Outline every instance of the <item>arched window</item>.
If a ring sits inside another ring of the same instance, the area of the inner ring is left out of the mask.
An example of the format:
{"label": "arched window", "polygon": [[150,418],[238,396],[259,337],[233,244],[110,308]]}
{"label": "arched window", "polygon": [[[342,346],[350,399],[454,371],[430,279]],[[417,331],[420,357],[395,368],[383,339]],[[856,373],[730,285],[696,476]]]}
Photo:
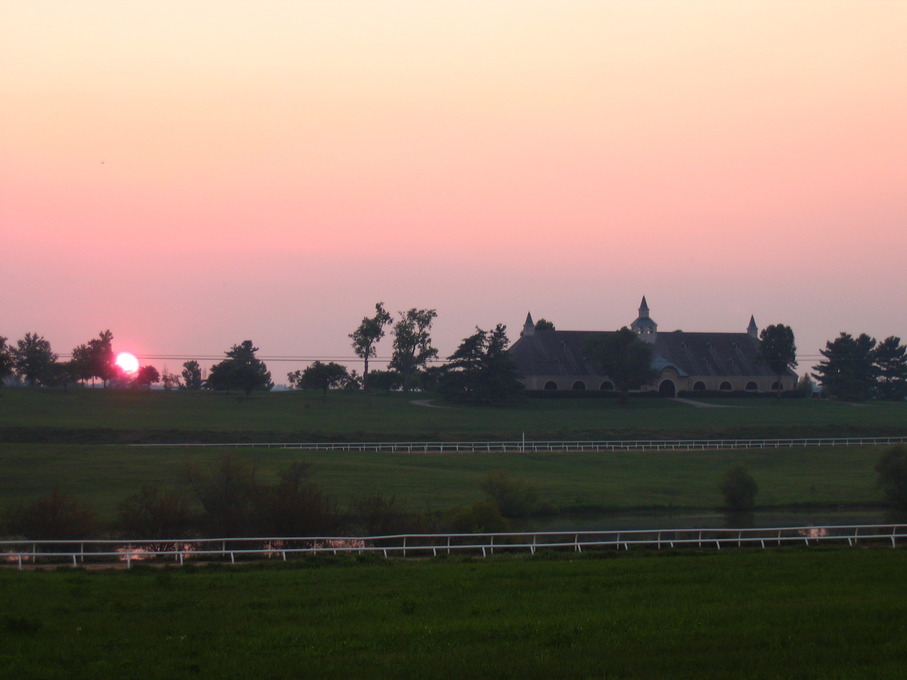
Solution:
{"label": "arched window", "polygon": [[553,381],[547,381],[544,386],[544,390],[552,391],[556,391],[558,388],[557,384]]}
{"label": "arched window", "polygon": [[586,389],[585,383],[581,381],[577,381],[573,384],[572,389],[575,391],[582,391]]}
{"label": "arched window", "polygon": [[614,391],[614,384],[610,381],[605,381],[600,385],[600,390],[605,391]]}
{"label": "arched window", "polygon": [[676,388],[674,383],[670,380],[663,380],[659,386],[659,392],[662,397],[669,398],[674,398],[676,395]]}
{"label": "arched window", "polygon": [[758,389],[757,384],[753,381],[748,381],[745,387],[746,391],[755,391]]}
{"label": "arched window", "polygon": [[693,390],[696,391],[703,391],[707,388],[706,387],[703,381],[698,381],[694,383]]}
{"label": "arched window", "polygon": [[732,389],[731,383],[727,381],[723,381],[720,385],[719,389],[722,391],[731,391]]}

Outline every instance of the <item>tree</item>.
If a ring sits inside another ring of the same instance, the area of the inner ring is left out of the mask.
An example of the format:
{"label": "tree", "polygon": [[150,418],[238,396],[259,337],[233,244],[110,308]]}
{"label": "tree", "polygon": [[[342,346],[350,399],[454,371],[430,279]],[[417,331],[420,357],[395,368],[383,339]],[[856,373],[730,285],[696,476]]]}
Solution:
{"label": "tree", "polygon": [[168,391],[172,389],[182,389],[182,384],[178,375],[168,372],[165,368],[161,375],[161,383],[164,389]]}
{"label": "tree", "polygon": [[487,404],[504,402],[524,391],[514,361],[507,351],[509,341],[506,336],[506,327],[499,323],[494,330],[486,332],[477,327],[476,333],[464,339],[454,354],[448,358],[450,362],[440,382],[440,392],[445,399],[465,402]]}
{"label": "tree", "polygon": [[181,389],[190,390],[198,390],[202,389],[204,382],[202,378],[202,372],[199,363],[193,359],[185,362],[181,373],[183,383]]}
{"label": "tree", "polygon": [[155,366],[141,366],[132,379],[133,386],[142,387],[149,389],[151,385],[160,382],[161,378]]}
{"label": "tree", "polygon": [[226,537],[247,535],[254,532],[253,512],[258,488],[255,469],[250,465],[229,454],[222,457],[218,465],[214,469],[206,470],[194,464],[187,465],[187,476],[189,483],[205,511],[204,519],[210,536]]}
{"label": "tree", "polygon": [[75,376],[80,380],[91,380],[98,377],[106,387],[109,382],[117,376],[117,368],[115,364],[115,354],[112,347],[113,334],[108,330],[99,333],[99,336],[88,341],[88,343],[77,346],[72,353]]}
{"label": "tree", "polygon": [[882,490],[888,503],[894,510],[902,512],[907,510],[907,446],[900,444],[891,448],[883,454],[877,463],[875,468],[878,475],[878,485]]}
{"label": "tree", "polygon": [[614,384],[617,391],[621,393],[621,401],[625,402],[630,390],[644,385],[654,378],[655,374],[652,368],[652,346],[638,338],[636,333],[624,326],[617,332],[596,334],[587,340],[584,347],[587,361],[603,374],[608,376]]}
{"label": "tree", "polygon": [[433,320],[438,315],[434,309],[419,309],[413,308],[404,313],[400,312],[400,318],[394,326],[393,354],[388,368],[398,371],[402,378],[402,388],[408,391],[411,387],[413,375],[421,368],[425,367],[428,361],[436,357],[438,353],[431,345],[430,331]]}
{"label": "tree", "polygon": [[369,373],[369,386],[374,389],[382,390],[388,393],[393,390],[399,389],[402,385],[402,378],[398,372],[390,370],[387,371],[373,370]]}
{"label": "tree", "polygon": [[751,512],[755,507],[755,497],[759,487],[744,466],[738,464],[725,472],[721,482],[720,487],[725,499],[725,508],[732,513]]}
{"label": "tree", "polygon": [[768,366],[777,375],[778,391],[779,398],[781,390],[781,378],[783,374],[797,366],[795,338],[792,329],[788,326],[781,324],[767,326],[760,334],[759,360]]}
{"label": "tree", "polygon": [[317,389],[322,390],[325,398],[329,389],[344,386],[350,379],[350,375],[345,367],[334,362],[324,363],[320,361],[316,361],[301,372],[297,371],[288,374],[288,382],[298,389]]}
{"label": "tree", "polygon": [[58,361],[52,364],[49,368],[44,381],[46,385],[55,387],[62,386],[65,394],[68,390],[69,383],[76,383],[80,378],[78,369],[72,360],[63,362]]}
{"label": "tree", "polygon": [[876,341],[864,333],[854,339],[850,334],[842,333],[834,341],[826,342],[826,348],[819,351],[826,358],[814,367],[814,376],[832,397],[844,400],[863,400],[871,397],[875,388],[878,368],[874,362],[874,350]]}
{"label": "tree", "polygon": [[233,346],[226,354],[227,358],[211,368],[206,385],[209,389],[230,391],[234,389],[240,389],[248,396],[255,390],[269,391],[273,386],[270,375],[265,364],[254,355],[258,350],[250,340],[245,340],[241,344]]}
{"label": "tree", "polygon": [[96,531],[95,514],[93,508],[79,500],[54,489],[49,495],[39,498],[30,504],[13,507],[9,514],[8,529],[11,533],[34,539],[80,539],[92,536]]}
{"label": "tree", "polygon": [[14,368],[14,361],[11,349],[7,343],[7,338],[0,335],[0,386],[2,386],[4,380],[13,374]]}
{"label": "tree", "polygon": [[30,385],[46,384],[50,377],[50,372],[53,365],[57,360],[57,355],[52,352],[49,341],[35,333],[26,333],[25,337],[17,342],[17,347],[12,350],[13,362],[16,374]]}
{"label": "tree", "polygon": [[556,330],[554,323],[543,318],[540,318],[536,323],[534,327],[536,331],[547,330]]}
{"label": "tree", "polygon": [[877,371],[877,379],[876,392],[879,398],[886,400],[900,401],[907,397],[907,347],[902,345],[899,337],[891,336],[878,344],[873,353],[873,358]]}
{"label": "tree", "polygon": [[363,359],[364,363],[363,379],[363,389],[369,389],[369,359],[376,356],[376,344],[385,334],[384,327],[392,323],[392,316],[383,308],[383,302],[379,302],[375,306],[376,313],[374,317],[365,317],[357,329],[349,335],[352,341],[352,346],[357,356]]}
{"label": "tree", "polygon": [[532,513],[538,506],[538,492],[536,488],[528,484],[524,479],[512,476],[507,470],[496,470],[488,472],[481,486],[490,499],[498,508],[502,516],[510,518],[525,517]]}
{"label": "tree", "polygon": [[156,486],[143,486],[140,492],[131,496],[120,503],[118,510],[118,526],[128,539],[166,539],[181,538],[188,535],[192,519],[192,515],[188,501],[184,495],[176,491],[163,492]]}
{"label": "tree", "polygon": [[295,462],[288,468],[278,473],[279,479],[277,484],[259,488],[255,506],[255,519],[259,535],[290,537],[324,535],[336,529],[338,517],[333,499],[324,493],[323,488],[308,479],[308,464],[303,462]]}

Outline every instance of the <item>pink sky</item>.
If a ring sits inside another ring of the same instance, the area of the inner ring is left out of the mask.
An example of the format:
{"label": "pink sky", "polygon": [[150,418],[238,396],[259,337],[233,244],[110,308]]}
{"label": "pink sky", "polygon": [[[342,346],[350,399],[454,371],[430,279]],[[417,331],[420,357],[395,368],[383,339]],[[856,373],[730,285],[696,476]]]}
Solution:
{"label": "pink sky", "polygon": [[[661,330],[743,331],[752,313],[760,326],[786,322],[796,333],[803,372],[815,363],[819,348],[841,331],[907,338],[907,39],[906,2],[573,1],[175,1],[0,1],[0,334],[15,340],[35,330],[63,354],[109,327],[118,348],[142,355],[214,356],[249,337],[266,356],[353,357],[347,336],[380,299],[392,310],[436,307],[435,344],[445,356],[474,328],[506,323],[514,340],[528,310],[566,329],[613,329],[631,322],[643,293]],[[295,365],[272,364],[278,382]],[[390,355],[390,337],[378,352]]]}

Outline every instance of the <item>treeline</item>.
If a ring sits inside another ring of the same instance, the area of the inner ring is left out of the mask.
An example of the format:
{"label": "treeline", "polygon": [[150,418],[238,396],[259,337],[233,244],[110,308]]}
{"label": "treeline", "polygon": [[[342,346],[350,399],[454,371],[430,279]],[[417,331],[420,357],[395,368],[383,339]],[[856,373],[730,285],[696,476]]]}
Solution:
{"label": "treeline", "polygon": [[[510,343],[502,323],[488,332],[477,328],[442,365],[430,365],[439,356],[432,344],[431,329],[437,314],[434,309],[411,309],[398,313],[396,321],[379,301],[373,316],[365,317],[349,336],[354,353],[363,360],[363,374],[334,362],[315,361],[304,369],[286,374],[291,388],[319,390],[326,396],[331,389],[412,390],[437,391],[447,400],[483,404],[505,403],[524,393],[521,378],[507,349]],[[98,380],[105,386],[149,387],[160,382],[165,389],[240,391],[246,394],[273,389],[272,376],[251,340],[245,340],[226,351],[224,359],[211,367],[206,378],[197,360],[185,361],[180,374],[160,373],[152,366],[142,366],[129,375],[116,365],[112,333],[108,330],[73,349],[69,361],[59,361],[45,337],[29,332],[13,346],[0,335],[0,382],[14,378],[31,386],[66,386]],[[815,366],[812,374],[828,397],[845,400],[904,400],[907,396],[907,349],[895,335],[879,342],[865,334],[855,337],[843,332],[820,352],[825,359]],[[629,328],[601,334],[599,344],[587,348],[587,360],[615,380],[622,395],[652,379],[651,346],[641,342]],[[759,359],[780,376],[797,365],[793,331],[780,323],[761,331]],[[377,356],[377,346],[389,329],[392,336],[392,355],[386,370],[369,370],[369,361]],[[548,328],[555,328],[551,322],[540,320]]]}
{"label": "treeline", "polygon": [[148,485],[119,504],[115,522],[103,524],[90,504],[57,490],[32,502],[6,508],[0,517],[0,535],[38,540],[113,537],[156,540],[209,537],[371,535],[449,531],[467,533],[509,530],[513,520],[554,509],[540,502],[537,490],[504,470],[489,472],[479,487],[485,498],[467,506],[458,506],[439,513],[420,512],[407,507],[394,496],[371,494],[354,499],[343,507],[310,477],[310,464],[298,461],[278,473],[276,483],[261,482],[254,466],[229,454],[210,467],[187,465],[184,475],[190,492]]}
{"label": "treeline", "polygon": [[[291,388],[321,390],[325,396],[330,389],[415,390],[440,391],[445,398],[466,402],[493,403],[506,401],[524,392],[515,364],[506,350],[509,345],[505,326],[499,324],[490,332],[479,329],[465,340],[444,365],[429,366],[438,357],[438,350],[432,346],[431,326],[438,313],[432,309],[412,309],[399,313],[396,323],[381,303],[376,303],[374,316],[366,317],[349,336],[354,351],[363,361],[364,368],[362,376],[340,364],[315,361],[304,369],[288,373],[287,380]],[[152,366],[141,366],[131,375],[116,364],[112,333],[108,330],[88,342],[73,349],[71,360],[61,361],[51,348],[49,341],[36,333],[29,333],[14,345],[9,345],[6,338],[0,336],[0,382],[14,376],[19,382],[32,386],[66,386],[98,380],[105,386],[148,388],[160,382],[165,389],[239,391],[249,395],[257,391],[270,391],[274,386],[271,374],[251,340],[245,340],[226,351],[224,359],[211,367],[206,378],[198,361],[190,360],[184,363],[180,374],[160,373]],[[369,371],[369,360],[376,356],[378,343],[385,335],[387,326],[391,328],[394,349],[386,371]]]}
{"label": "treeline", "polygon": [[813,368],[815,377],[827,395],[837,399],[858,401],[872,399],[903,401],[907,396],[907,350],[898,337],[892,336],[879,343],[865,333],[855,337],[843,332],[833,341],[827,342],[825,348],[820,351],[824,359]]}

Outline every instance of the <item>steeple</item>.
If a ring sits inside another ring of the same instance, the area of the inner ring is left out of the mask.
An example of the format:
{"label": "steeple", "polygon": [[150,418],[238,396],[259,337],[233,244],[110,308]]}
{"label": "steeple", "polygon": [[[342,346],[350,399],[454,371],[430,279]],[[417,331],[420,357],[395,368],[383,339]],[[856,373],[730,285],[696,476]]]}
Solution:
{"label": "steeple", "polygon": [[521,336],[533,335],[535,331],[535,326],[532,318],[531,313],[527,313],[526,321],[525,321],[522,332],[521,331]]}
{"label": "steeple", "polygon": [[657,324],[649,317],[649,308],[645,296],[643,296],[638,312],[639,315],[635,321],[631,323],[630,329],[634,331],[640,339],[648,343],[654,344],[657,338]]}
{"label": "steeple", "polygon": [[751,315],[751,319],[747,328],[747,333],[752,337],[758,339],[759,330],[757,326],[753,315]]}

